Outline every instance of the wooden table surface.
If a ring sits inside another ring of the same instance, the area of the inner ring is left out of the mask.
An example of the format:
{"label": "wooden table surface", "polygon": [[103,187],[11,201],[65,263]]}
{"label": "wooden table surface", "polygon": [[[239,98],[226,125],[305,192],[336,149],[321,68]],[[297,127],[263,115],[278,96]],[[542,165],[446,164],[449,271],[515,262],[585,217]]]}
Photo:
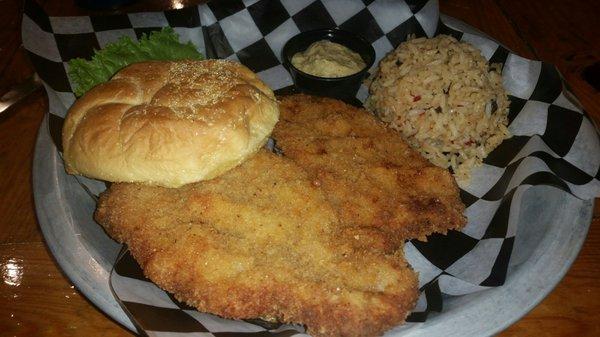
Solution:
{"label": "wooden table surface", "polygon": [[[31,171],[35,137],[47,106],[44,91],[40,90],[0,117],[0,200],[0,271],[3,280],[0,284],[0,336],[132,336],[132,334],[98,310],[78,291],[62,273],[46,247],[39,229],[34,210],[31,181]],[[600,118],[600,92],[584,80],[584,72],[591,83],[599,81],[600,53],[600,32],[597,24],[600,13],[600,1],[532,0],[528,1],[490,0],[441,0],[440,5],[442,12],[460,19],[492,36],[522,56],[540,59],[557,65],[588,113],[598,122]],[[552,293],[530,313],[501,334],[503,336],[528,336],[539,334],[546,336],[600,336],[600,204],[597,199],[593,221],[587,239],[579,256],[567,275]],[[21,1],[0,1],[0,93],[31,76],[32,70],[20,46]],[[60,5],[41,1],[48,7],[61,13],[78,12],[70,0]],[[134,10],[149,5],[138,1]],[[165,6],[169,1],[159,1],[158,7]]]}

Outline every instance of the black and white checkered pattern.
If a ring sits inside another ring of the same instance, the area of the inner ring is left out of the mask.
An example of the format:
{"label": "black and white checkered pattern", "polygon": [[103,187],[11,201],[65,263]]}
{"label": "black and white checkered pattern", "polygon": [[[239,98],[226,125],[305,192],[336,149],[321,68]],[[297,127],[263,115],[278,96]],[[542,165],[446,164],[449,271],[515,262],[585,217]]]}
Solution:
{"label": "black and white checkered pattern", "polygon": [[[414,240],[407,244],[406,251],[408,260],[419,267],[421,288],[424,294],[430,292],[429,298],[441,298],[441,294],[462,295],[504,284],[506,279],[515,238],[522,193],[531,185],[550,185],[582,198],[594,198],[600,194],[600,157],[598,132],[584,113],[567,98],[568,92],[563,88],[561,76],[553,66],[543,62],[527,60],[512,53],[502,46],[486,38],[454,29],[440,22],[437,33],[450,35],[477,46],[491,63],[502,63],[504,84],[510,94],[509,129],[514,136],[505,141],[486,158],[482,167],[474,171],[471,185],[461,188],[461,198],[467,207],[468,225],[460,232],[454,231],[444,235],[433,234],[426,243]],[[439,307],[434,303],[411,315],[410,321],[423,321],[429,312],[436,311]]]}
{"label": "black and white checkered pattern", "polygon": [[136,39],[143,34],[169,26],[173,27],[183,42],[190,41],[209,58],[220,58],[240,61],[255,72],[275,90],[293,85],[292,79],[281,63],[281,51],[286,41],[300,32],[313,29],[337,27],[358,33],[372,43],[376,51],[377,61],[410,34],[433,36],[438,19],[437,1],[372,1],[350,0],[335,1],[313,0],[248,0],[222,1],[179,10],[127,14],[107,16],[47,17],[36,2],[27,0],[22,28],[23,40],[34,67],[38,70],[43,81],[55,92],[62,105],[62,109],[53,112],[62,117],[75,98],[68,76],[68,60],[78,57],[89,59],[99,49],[123,35]]}
{"label": "black and white checkered pattern", "polygon": [[291,325],[282,325],[256,320],[248,321],[224,319],[216,316],[199,312],[192,307],[178,301],[171,295],[163,291],[145,277],[141,269],[125,247],[119,256],[112,273],[110,282],[112,291],[125,311],[129,313],[138,331],[143,332],[149,336],[161,336],[166,332],[177,332],[179,336],[214,336],[218,337],[247,336],[265,337],[270,336],[288,337],[295,336],[306,336],[303,326]]}
{"label": "black and white checkered pattern", "polygon": [[[283,44],[298,32],[325,27],[339,27],[363,35],[375,48],[378,61],[410,34],[425,36],[448,34],[475,45],[490,62],[503,64],[504,84],[510,94],[509,128],[514,137],[505,141],[486,158],[483,165],[474,171],[471,184],[461,189],[461,197],[467,208],[468,224],[461,232],[453,231],[445,235],[432,235],[426,243],[414,240],[406,244],[405,251],[408,260],[419,273],[422,296],[409,321],[424,321],[429,313],[442,310],[444,295],[458,296],[502,285],[506,280],[516,235],[519,211],[523,203],[522,194],[531,185],[550,185],[581,198],[592,198],[600,195],[600,140],[598,132],[565,89],[560,75],[552,65],[519,57],[495,42],[474,32],[458,30],[440,22],[437,1],[385,1],[264,0],[260,1],[222,1],[176,11],[140,13],[103,17],[49,17],[32,1],[27,1],[23,21],[23,40],[34,66],[46,84],[50,102],[50,129],[59,151],[62,116],[75,99],[68,79],[66,61],[73,57],[90,57],[93,51],[125,34],[136,39],[140,34],[172,25],[183,41],[191,41],[208,57],[238,60],[252,69],[273,88],[284,90],[292,84],[291,78],[281,64],[280,55]],[[175,300],[143,277],[140,269],[127,252],[117,261],[111,280],[113,291],[140,330],[151,336],[160,336],[167,332],[230,336],[234,333],[289,336],[303,333],[290,326],[267,328],[246,322],[230,321],[199,313]],[[81,184],[93,197],[105,187],[101,184],[80,177]],[[367,94],[364,86],[356,97],[362,100]]]}

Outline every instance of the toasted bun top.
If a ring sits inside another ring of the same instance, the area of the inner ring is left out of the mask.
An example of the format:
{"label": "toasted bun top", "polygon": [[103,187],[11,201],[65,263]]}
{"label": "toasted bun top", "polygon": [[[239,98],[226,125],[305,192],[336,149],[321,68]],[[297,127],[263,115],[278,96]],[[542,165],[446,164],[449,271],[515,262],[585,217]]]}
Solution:
{"label": "toasted bun top", "polygon": [[265,143],[278,119],[279,111],[273,92],[249,69],[238,63],[221,60],[167,62],[153,61],[133,64],[120,71],[109,81],[95,87],[74,103],[67,115],[62,136],[66,172],[114,182],[137,182],[168,187],[178,187],[185,184],[212,178],[236,166],[253,154]]}

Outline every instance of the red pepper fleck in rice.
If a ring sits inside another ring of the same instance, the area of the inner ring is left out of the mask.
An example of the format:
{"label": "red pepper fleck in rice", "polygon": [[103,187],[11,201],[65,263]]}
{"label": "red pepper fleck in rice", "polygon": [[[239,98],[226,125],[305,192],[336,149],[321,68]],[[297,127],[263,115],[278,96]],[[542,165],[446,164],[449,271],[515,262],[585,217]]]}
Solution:
{"label": "red pepper fleck in rice", "polygon": [[399,131],[409,143],[433,163],[438,166],[451,169],[459,183],[468,183],[473,167],[480,165],[485,157],[505,139],[510,137],[507,118],[509,103],[506,91],[503,87],[500,65],[495,64],[489,65],[478,49],[465,42],[461,42],[450,36],[441,35],[430,39],[422,38],[410,39],[382,59],[369,89],[370,94],[365,106],[391,127]]}

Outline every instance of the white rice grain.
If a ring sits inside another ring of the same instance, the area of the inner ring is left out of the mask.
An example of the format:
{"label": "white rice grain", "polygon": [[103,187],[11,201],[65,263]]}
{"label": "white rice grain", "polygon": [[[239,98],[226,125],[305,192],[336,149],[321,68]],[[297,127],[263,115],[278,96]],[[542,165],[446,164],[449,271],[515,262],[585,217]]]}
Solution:
{"label": "white rice grain", "polygon": [[417,38],[403,43],[380,62],[379,69],[370,85],[370,95],[365,106],[391,127],[399,131],[410,144],[433,163],[438,166],[451,169],[459,182],[468,182],[472,168],[481,164],[483,159],[505,139],[511,137],[507,128],[507,118],[509,102],[506,92],[502,85],[501,69],[498,64],[489,65],[478,50],[468,43],[460,42],[450,36],[441,35],[431,39]]}

